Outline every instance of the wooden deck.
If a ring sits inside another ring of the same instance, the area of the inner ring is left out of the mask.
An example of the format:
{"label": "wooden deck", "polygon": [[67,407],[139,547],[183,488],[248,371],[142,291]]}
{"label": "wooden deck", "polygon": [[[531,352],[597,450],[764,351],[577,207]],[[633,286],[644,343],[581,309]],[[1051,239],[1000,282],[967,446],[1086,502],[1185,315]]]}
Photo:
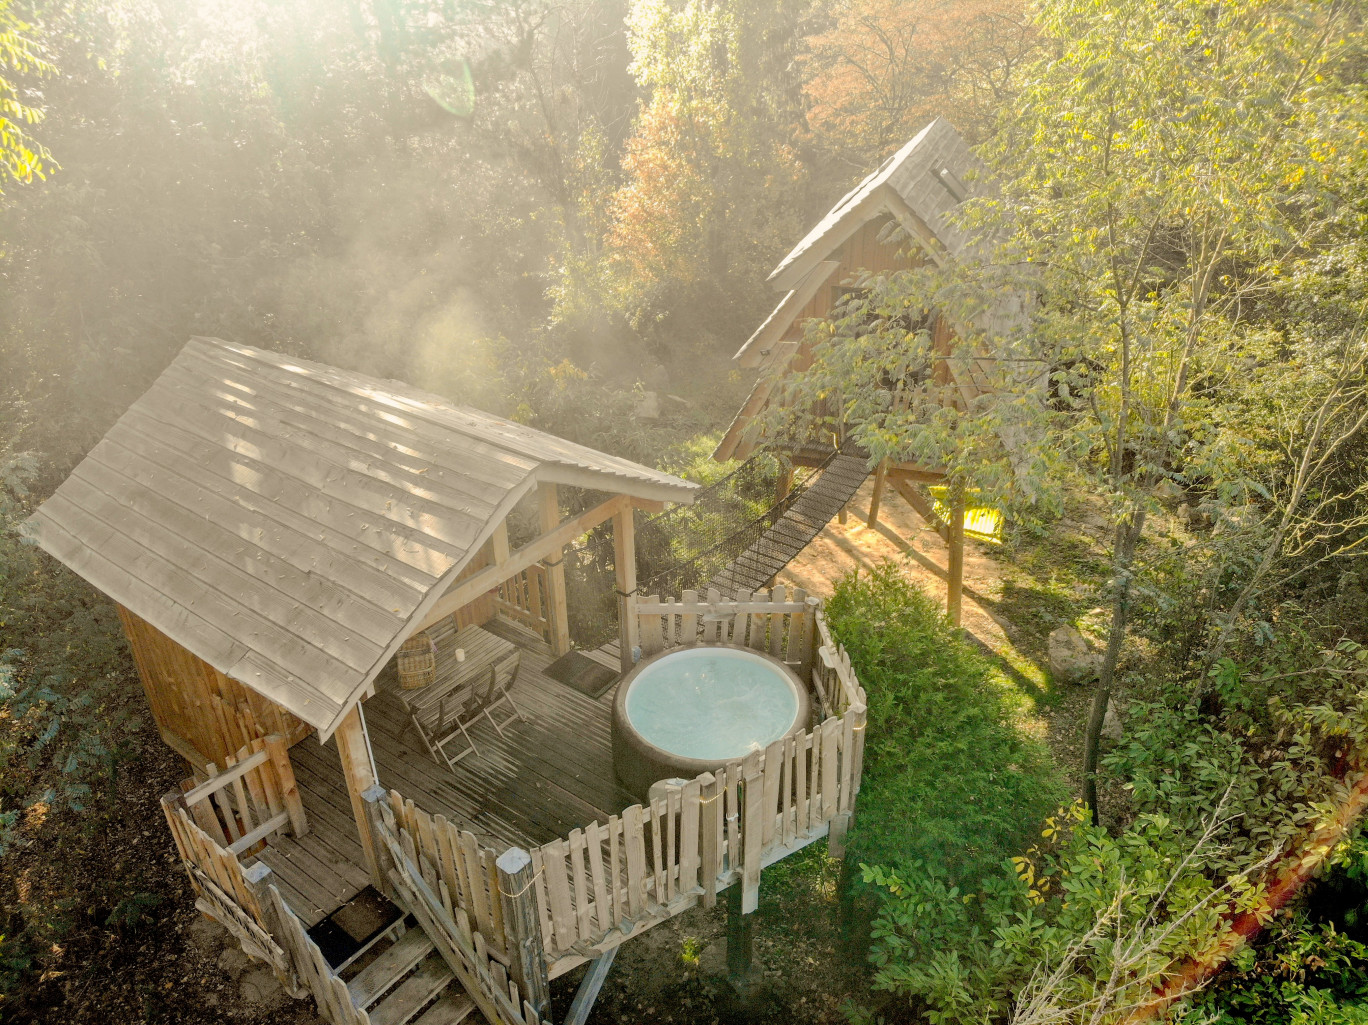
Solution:
{"label": "wooden deck", "polygon": [[[526,719],[506,725],[504,739],[483,719],[470,730],[479,752],[460,760],[452,772],[429,757],[398,699],[381,689],[363,708],[380,781],[432,814],[439,814],[475,833],[483,844],[499,852],[515,845],[527,849],[566,836],[571,829],[606,819],[637,800],[616,784],[612,766],[610,731],[612,689],[597,701],[540,672],[553,660],[544,647],[528,643],[503,622],[489,627],[521,644],[523,661],[511,697]],[[314,925],[352,897],[369,882],[335,742],[321,745],[311,737],[294,746],[289,752],[311,829],[303,838],[283,837],[260,856],[273,870],[283,895],[307,927]]]}

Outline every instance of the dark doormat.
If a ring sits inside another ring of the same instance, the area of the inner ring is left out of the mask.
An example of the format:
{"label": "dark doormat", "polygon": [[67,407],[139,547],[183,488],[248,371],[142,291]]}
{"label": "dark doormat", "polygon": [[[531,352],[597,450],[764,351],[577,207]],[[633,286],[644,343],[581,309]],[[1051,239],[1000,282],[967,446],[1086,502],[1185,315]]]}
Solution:
{"label": "dark doormat", "polygon": [[358,953],[403,916],[403,912],[369,884],[343,906],[308,930],[308,934],[318,946],[330,965],[335,968],[348,962]]}
{"label": "dark doormat", "polygon": [[607,692],[618,679],[620,674],[600,664],[579,651],[572,651],[553,662],[543,671],[545,675],[559,681],[592,698],[597,699]]}

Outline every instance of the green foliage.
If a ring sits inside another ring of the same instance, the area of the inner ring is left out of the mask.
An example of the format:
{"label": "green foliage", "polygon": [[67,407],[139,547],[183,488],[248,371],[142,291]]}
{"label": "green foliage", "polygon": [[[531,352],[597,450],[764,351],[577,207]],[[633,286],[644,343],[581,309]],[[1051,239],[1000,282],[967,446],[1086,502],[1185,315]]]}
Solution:
{"label": "green foliage", "polygon": [[985,658],[973,650],[946,624],[937,605],[890,562],[870,573],[842,579],[826,607],[834,635],[845,645],[869,696],[869,724],[860,807],[849,841],[848,857],[853,863],[885,866],[905,875],[914,862],[963,893],[973,892],[999,872],[1003,859],[1020,851],[1045,813],[1062,799],[1062,782],[1043,743],[1025,732],[1019,720],[1026,704]]}
{"label": "green foliage", "polygon": [[1208,856],[1210,867],[1232,870],[1259,852],[1269,851],[1330,816],[1349,767],[1368,741],[1368,649],[1347,638],[1327,645],[1326,633],[1301,608],[1282,606],[1274,623],[1253,628],[1237,646],[1243,660],[1224,659],[1211,670],[1207,698],[1196,701],[1189,681],[1136,678],[1128,716],[1143,727],[1127,731],[1125,739],[1104,761],[1109,772],[1125,782],[1136,812],[1167,815],[1178,832],[1195,836],[1229,787],[1225,803],[1231,818],[1220,837],[1224,852]]}
{"label": "green foliage", "polygon": [[108,787],[117,765],[137,752],[131,738],[138,721],[124,707],[129,680],[127,657],[112,606],[72,574],[42,556],[31,543],[17,535],[16,527],[27,509],[27,486],[37,465],[31,455],[19,455],[0,465],[0,627],[7,637],[23,638],[24,648],[0,649],[0,853],[0,857],[23,837],[26,815],[39,824],[48,816],[85,808],[94,790]]}
{"label": "green foliage", "polygon": [[56,166],[46,148],[30,136],[28,129],[43,119],[43,109],[25,101],[26,92],[21,82],[9,76],[40,76],[52,74],[56,69],[45,59],[33,35],[33,28],[14,13],[12,0],[0,0],[0,196],[4,193],[3,184],[8,180],[29,183],[36,177],[41,180]]}
{"label": "green foliage", "polygon": [[1206,952],[1223,927],[1223,916],[1255,906],[1260,892],[1239,874],[1223,879],[1207,875],[1200,856],[1163,816],[1144,816],[1118,838],[1085,822],[1084,808],[1078,803],[1047,818],[1041,841],[982,881],[976,892],[964,892],[927,865],[913,864],[899,872],[865,867],[864,878],[887,891],[875,930],[875,987],[910,1003],[935,1025],[998,1021],[1011,1012],[1026,1021],[1119,1020],[1127,1007],[1151,994],[1155,979],[1175,961]]}
{"label": "green foliage", "polygon": [[1368,1021],[1368,938],[1364,931],[1364,914],[1368,909],[1368,840],[1361,832],[1334,853],[1329,876],[1317,884],[1308,906],[1296,907],[1270,924],[1259,946],[1241,949],[1222,978],[1194,1002],[1194,1007],[1183,1020],[1184,1025],[1358,1025]]}

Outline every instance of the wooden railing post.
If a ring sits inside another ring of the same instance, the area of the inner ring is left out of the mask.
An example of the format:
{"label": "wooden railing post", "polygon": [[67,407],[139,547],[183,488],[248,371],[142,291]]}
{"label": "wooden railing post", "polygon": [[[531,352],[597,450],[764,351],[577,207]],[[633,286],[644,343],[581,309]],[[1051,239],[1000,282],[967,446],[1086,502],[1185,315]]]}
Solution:
{"label": "wooden railing post", "polygon": [[879,462],[875,471],[871,502],[867,523],[870,528],[877,528],[882,499],[885,486],[888,464],[887,459]]}
{"label": "wooden railing post", "polygon": [[636,616],[634,596],[637,586],[634,523],[634,513],[630,503],[624,502],[613,517],[614,557],[617,590],[621,596],[619,611],[620,618],[619,631],[621,651],[621,667],[624,674],[630,671],[633,665],[633,650],[638,644],[639,629]]}
{"label": "wooden railing post", "polygon": [[388,886],[385,874],[381,870],[376,853],[376,844],[371,832],[362,795],[378,783],[367,737],[361,707],[358,702],[348,713],[334,733],[361,845],[369,873],[375,886],[383,892]]}
{"label": "wooden railing post", "polygon": [[743,808],[741,866],[742,913],[747,915],[757,910],[763,847],[763,832],[766,815],[764,809],[763,788],[762,752],[751,752],[743,763],[742,792]]}
{"label": "wooden railing post", "polygon": [[[550,621],[548,640],[556,656],[565,655],[570,649],[564,566],[564,545],[550,556],[554,561],[548,562],[545,576],[547,617]],[[554,531],[560,522],[557,484],[548,482],[539,483],[538,500],[540,528],[543,533]],[[538,610],[534,602],[532,610],[535,614]],[[529,597],[533,587],[529,586]]]}
{"label": "wooden railing post", "polygon": [[725,810],[723,805],[721,784],[712,773],[705,773],[698,778],[700,785],[700,867],[704,908],[714,908],[717,901],[717,886],[722,864],[722,846]]}
{"label": "wooden railing post", "polygon": [[288,753],[288,745],[286,740],[281,734],[271,734],[264,738],[265,747],[279,784],[281,800],[290,819],[292,832],[297,836],[304,835],[308,830],[307,822],[300,795]]}
{"label": "wooden railing post", "polygon": [[391,874],[396,867],[387,844],[381,839],[387,830],[384,820],[382,808],[387,804],[389,798],[386,790],[378,783],[366,789],[361,795],[368,832],[373,840],[376,876],[372,881],[380,891],[391,898],[395,897],[395,890],[391,881]]}
{"label": "wooden railing post", "polygon": [[550,1017],[549,979],[540,921],[532,888],[535,879],[530,853],[516,847],[506,850],[496,861],[498,884],[511,971],[523,997],[543,1020]]}
{"label": "wooden railing post", "polygon": [[951,492],[951,521],[949,525],[948,557],[947,616],[952,626],[958,627],[961,623],[964,553],[965,492],[961,485],[953,485]]}

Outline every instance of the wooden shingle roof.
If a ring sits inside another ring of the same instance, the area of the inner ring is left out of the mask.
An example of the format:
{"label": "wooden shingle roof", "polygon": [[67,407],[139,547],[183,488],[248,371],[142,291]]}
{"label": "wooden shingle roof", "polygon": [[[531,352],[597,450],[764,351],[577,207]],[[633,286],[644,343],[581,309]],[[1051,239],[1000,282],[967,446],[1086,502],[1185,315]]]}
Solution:
{"label": "wooden shingle roof", "polygon": [[650,500],[691,502],[697,485],[403,385],[212,338],[194,338],[23,527],[38,544],[99,589],[210,665],[286,708],[327,735],[370,686],[381,668],[522,496],[542,481],[569,484]]}
{"label": "wooden shingle roof", "polygon": [[948,216],[958,204],[981,189],[986,168],[949,122],[939,116],[843,197],[782,260],[767,279],[777,290],[795,289],[819,261],[824,259],[872,217],[884,213],[891,214],[936,257],[942,253],[959,257],[967,241],[963,231]]}

